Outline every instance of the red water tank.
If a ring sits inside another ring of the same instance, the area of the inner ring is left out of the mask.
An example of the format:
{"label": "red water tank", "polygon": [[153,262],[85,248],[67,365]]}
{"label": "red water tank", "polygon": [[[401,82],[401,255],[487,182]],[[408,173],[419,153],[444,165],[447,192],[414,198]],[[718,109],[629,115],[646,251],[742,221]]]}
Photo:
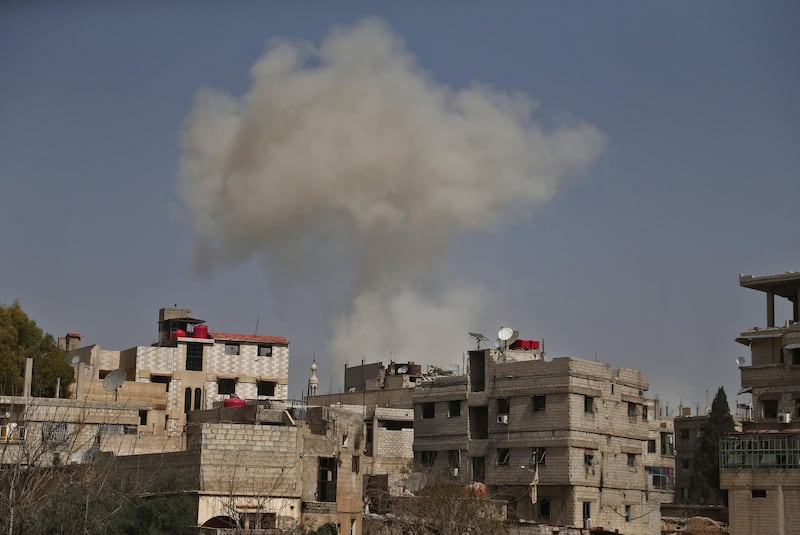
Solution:
{"label": "red water tank", "polygon": [[187,334],[185,330],[181,329],[175,329],[173,332],[173,338],[177,338],[186,337]]}
{"label": "red water tank", "polygon": [[246,400],[241,398],[233,396],[224,400],[223,405],[225,407],[237,407],[246,406],[247,404]]}
{"label": "red water tank", "polygon": [[209,331],[208,330],[208,326],[204,324],[194,326],[193,337],[196,338],[207,339]]}

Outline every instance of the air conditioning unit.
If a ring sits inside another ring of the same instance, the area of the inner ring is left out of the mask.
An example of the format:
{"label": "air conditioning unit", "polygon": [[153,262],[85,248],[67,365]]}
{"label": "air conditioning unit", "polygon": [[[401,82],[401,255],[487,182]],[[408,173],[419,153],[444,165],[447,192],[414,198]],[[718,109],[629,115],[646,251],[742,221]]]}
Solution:
{"label": "air conditioning unit", "polygon": [[508,423],[508,416],[507,414],[497,415],[497,423],[507,425]]}
{"label": "air conditioning unit", "polygon": [[454,477],[458,477],[459,473],[459,468],[457,467],[451,467],[450,472],[451,476]]}
{"label": "air conditioning unit", "polygon": [[785,412],[787,413],[780,413],[778,416],[778,422],[783,424],[787,424],[791,423],[791,413]]}

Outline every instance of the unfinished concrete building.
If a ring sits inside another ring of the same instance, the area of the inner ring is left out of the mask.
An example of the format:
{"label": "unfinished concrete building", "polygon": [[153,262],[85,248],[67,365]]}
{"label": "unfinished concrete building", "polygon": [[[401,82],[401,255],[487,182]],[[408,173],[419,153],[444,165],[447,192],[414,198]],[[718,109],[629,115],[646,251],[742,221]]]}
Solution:
{"label": "unfinished concrete building", "polygon": [[[766,327],[754,327],[743,332],[735,340],[751,349],[751,365],[741,365],[741,387],[752,394],[751,421],[744,421],[742,431],[724,437],[720,446],[721,488],[728,491],[730,527],[733,535],[756,533],[800,534],[800,453],[800,272],[788,272],[782,274],[756,277],[740,274],[740,286],[764,292],[766,297]],[[789,316],[782,322],[776,321],[775,296],[788,300],[791,306]]]}
{"label": "unfinished concrete building", "polygon": [[559,526],[598,527],[621,533],[656,534],[661,532],[660,503],[672,501],[674,463],[671,419],[661,419],[653,402],[643,396],[649,385],[641,372],[575,358],[557,358],[547,362],[535,343],[517,349],[470,350],[468,374],[437,378],[418,384],[414,392],[414,452],[417,469],[460,479],[486,482],[491,497],[507,500],[509,518]]}

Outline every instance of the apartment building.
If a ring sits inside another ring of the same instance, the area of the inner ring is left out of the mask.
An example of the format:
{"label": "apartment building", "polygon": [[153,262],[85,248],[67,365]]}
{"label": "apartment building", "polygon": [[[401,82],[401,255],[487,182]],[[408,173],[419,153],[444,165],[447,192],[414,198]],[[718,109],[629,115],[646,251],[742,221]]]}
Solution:
{"label": "apartment building", "polygon": [[73,398],[85,399],[103,395],[97,384],[116,368],[125,370],[127,388],[135,389],[139,383],[164,385],[165,398],[151,407],[148,417],[150,431],[157,434],[180,435],[183,431],[187,413],[212,407],[215,402],[234,396],[244,399],[286,399],[288,395],[288,367],[289,357],[288,340],[282,337],[211,331],[204,321],[191,316],[191,309],[168,307],[159,310],[157,341],[150,346],[137,346],[120,351],[103,349],[98,345],[91,345],[68,351],[67,356],[76,368],[76,381]]}
{"label": "apartment building", "polygon": [[490,497],[507,501],[509,518],[559,526],[593,527],[621,533],[656,534],[661,532],[660,503],[671,501],[674,481],[673,435],[670,419],[660,417],[654,401],[643,396],[649,385],[641,372],[625,368],[613,369],[607,364],[566,357],[546,360],[535,342],[506,348],[469,351],[469,373],[422,382],[413,390],[414,416],[414,453],[417,470],[486,483]]}
{"label": "apartment building", "polygon": [[[741,535],[755,533],[800,534],[800,447],[800,271],[764,276],[739,275],[740,286],[762,292],[766,295],[766,326],[745,330],[735,340],[750,348],[751,364],[741,366],[741,387],[752,395],[751,421],[745,421],[741,432],[731,434],[722,439],[720,447],[721,488],[728,491],[730,529],[731,535]],[[775,297],[788,300],[790,307],[789,317],[782,322],[776,320]]]}

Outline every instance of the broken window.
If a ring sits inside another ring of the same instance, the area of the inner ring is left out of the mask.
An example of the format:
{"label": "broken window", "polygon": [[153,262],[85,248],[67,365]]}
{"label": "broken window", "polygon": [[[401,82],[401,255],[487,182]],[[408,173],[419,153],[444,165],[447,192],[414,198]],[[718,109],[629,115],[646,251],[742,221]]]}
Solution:
{"label": "broken window", "polygon": [[317,496],[317,500],[321,502],[336,502],[337,461],[335,457],[319,457],[318,462]]}
{"label": "broken window", "polygon": [[531,468],[537,464],[542,465],[546,464],[546,448],[533,448],[531,452],[531,457],[530,462]]}
{"label": "broken window", "polygon": [[506,448],[498,448],[497,451],[497,465],[501,466],[510,465],[510,449]]}
{"label": "broken window", "polygon": [[535,395],[532,397],[533,407],[533,412],[545,411],[546,407],[546,395]]}
{"label": "broken window", "polygon": [[460,417],[461,409],[461,400],[451,400],[448,404],[448,417]]}
{"label": "broken window", "polygon": [[588,413],[592,413],[594,410],[594,397],[590,396],[586,395],[588,396],[584,396],[584,411]]}
{"label": "broken window", "polygon": [[427,402],[422,404],[422,419],[431,419],[435,417],[435,403],[431,402]]}

